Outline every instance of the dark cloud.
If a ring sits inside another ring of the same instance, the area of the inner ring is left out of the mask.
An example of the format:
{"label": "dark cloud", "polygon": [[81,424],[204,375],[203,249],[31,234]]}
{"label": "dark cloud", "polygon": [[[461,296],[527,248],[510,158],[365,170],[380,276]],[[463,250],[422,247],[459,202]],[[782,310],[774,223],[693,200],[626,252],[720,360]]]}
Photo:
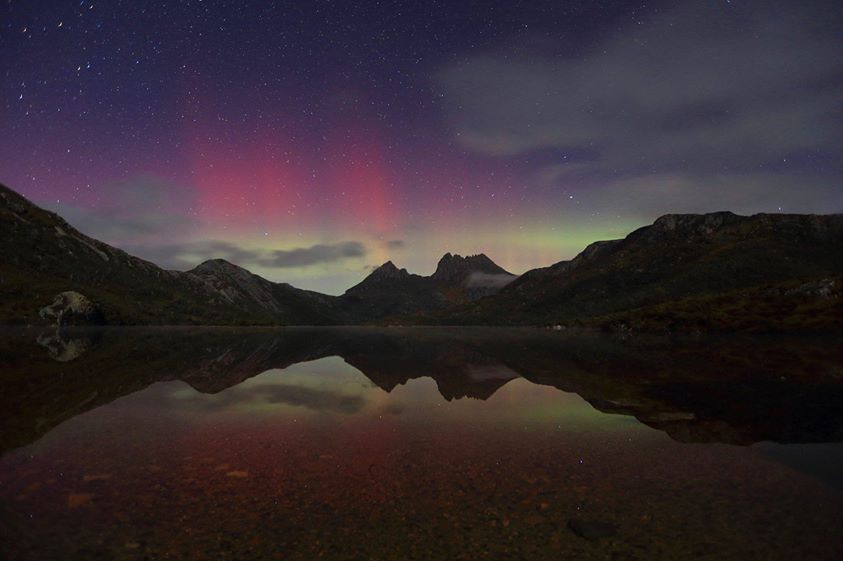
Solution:
{"label": "dark cloud", "polygon": [[149,260],[165,268],[181,270],[189,269],[209,259],[220,258],[245,267],[249,264],[254,263],[262,257],[259,252],[243,248],[235,244],[223,241],[211,240],[211,241],[142,245],[128,244],[122,248],[132,254]]}
{"label": "dark cloud", "polygon": [[301,267],[320,263],[333,262],[348,258],[361,257],[365,256],[367,252],[366,248],[362,243],[354,241],[349,241],[333,244],[319,244],[308,247],[288,250],[274,250],[268,256],[259,258],[256,263],[269,268],[280,268]]}
{"label": "dark cloud", "polygon": [[239,407],[249,407],[258,404],[271,404],[299,406],[316,411],[324,411],[345,414],[352,414],[362,410],[367,402],[362,395],[345,393],[329,389],[322,389],[293,384],[259,384],[247,388],[233,387],[213,396],[193,394],[188,398],[180,398],[183,404],[189,401],[194,407],[206,411],[219,411]]}
{"label": "dark cloud", "polygon": [[703,174],[663,172],[622,178],[604,183],[600,188],[587,190],[578,195],[579,208],[597,209],[608,215],[631,213],[636,216],[657,216],[669,213],[689,213],[720,210],[730,210],[745,214],[780,211],[801,213],[838,212],[843,209],[843,190],[838,182],[825,177],[795,173],[727,173]]}
{"label": "dark cloud", "polygon": [[124,248],[129,252],[150,260],[164,267],[174,269],[189,269],[208,259],[221,258],[246,268],[257,267],[276,269],[304,267],[319,264],[332,263],[351,258],[362,257],[367,254],[367,248],[363,243],[355,241],[340,242],[335,244],[320,244],[287,250],[266,250],[248,249],[232,243],[223,241],[204,241],[179,244],[131,245]]}
{"label": "dark cloud", "polygon": [[303,386],[287,385],[266,385],[254,389],[264,395],[267,402],[275,404],[286,404],[300,406],[319,411],[329,411],[348,414],[360,411],[366,403],[362,395],[351,395],[333,391],[308,388]]}
{"label": "dark cloud", "polygon": [[391,240],[384,242],[384,246],[388,249],[396,250],[397,249],[403,249],[406,245],[406,241],[399,239],[394,239],[396,240]]}
{"label": "dark cloud", "polygon": [[[784,161],[792,182],[787,202],[810,200],[814,211],[829,211],[827,195],[835,194],[836,211],[843,209],[843,194],[832,189],[843,175],[843,66],[842,12],[834,2],[770,2],[685,2],[648,20],[619,27],[596,42],[590,51],[578,57],[548,57],[517,44],[466,59],[442,69],[437,80],[451,106],[450,115],[458,142],[472,151],[494,157],[532,159],[533,154],[557,154],[555,163],[542,158],[533,173],[544,186],[571,184],[576,186],[635,185],[646,177],[674,177],[684,189],[693,184],[704,198],[708,183],[720,183],[723,176],[733,180],[732,189],[745,189],[748,196],[730,194],[730,199],[763,200],[767,189],[758,181]],[[709,195],[703,206],[718,203]]]}

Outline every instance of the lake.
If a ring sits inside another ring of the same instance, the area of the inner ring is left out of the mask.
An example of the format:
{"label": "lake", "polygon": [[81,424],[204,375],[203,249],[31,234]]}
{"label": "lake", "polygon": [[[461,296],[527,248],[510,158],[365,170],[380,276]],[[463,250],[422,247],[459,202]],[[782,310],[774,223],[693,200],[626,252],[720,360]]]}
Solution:
{"label": "lake", "polygon": [[0,428],[0,557],[7,560],[138,559],[614,559],[843,559],[843,344],[839,338],[614,336],[596,333],[498,329],[379,328],[187,329],[114,328],[64,331],[0,330]]}

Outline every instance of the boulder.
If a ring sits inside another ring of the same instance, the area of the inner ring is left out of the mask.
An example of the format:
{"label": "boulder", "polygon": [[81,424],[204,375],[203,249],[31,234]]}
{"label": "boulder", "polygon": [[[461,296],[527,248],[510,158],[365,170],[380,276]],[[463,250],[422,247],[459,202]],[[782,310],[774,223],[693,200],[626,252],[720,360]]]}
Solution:
{"label": "boulder", "polygon": [[54,321],[58,326],[69,325],[98,325],[104,323],[104,318],[100,308],[83,294],[73,291],[67,291],[58,294],[50,305],[43,308],[39,311],[39,315],[42,319]]}

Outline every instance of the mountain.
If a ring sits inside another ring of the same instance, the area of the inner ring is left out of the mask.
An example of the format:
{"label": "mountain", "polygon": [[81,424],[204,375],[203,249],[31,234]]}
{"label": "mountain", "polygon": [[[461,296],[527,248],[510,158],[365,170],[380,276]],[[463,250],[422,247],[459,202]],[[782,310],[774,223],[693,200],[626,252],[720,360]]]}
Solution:
{"label": "mountain", "polygon": [[[431,279],[441,284],[467,284],[472,277],[483,276],[487,277],[502,276],[502,281],[513,281],[516,277],[503,269],[496,264],[484,254],[473,255],[465,257],[446,253],[439,261]],[[482,284],[481,281],[475,284]]]}
{"label": "mountain", "polygon": [[739,216],[727,211],[700,215],[667,215],[621,239],[593,243],[573,259],[527,272],[493,296],[432,316],[429,320],[450,323],[506,324],[561,324],[612,325],[648,329],[828,329],[843,324],[843,215],[770,215]]}
{"label": "mountain", "polygon": [[423,278],[418,275],[409,273],[405,268],[398,269],[391,260],[387,262],[376,268],[362,281],[353,287],[348,289],[347,293],[363,293],[385,287],[392,286],[399,286],[404,284],[411,283]]}
{"label": "mountain", "polygon": [[396,316],[440,309],[447,305],[447,300],[429,283],[429,278],[410,273],[405,269],[399,269],[389,260],[376,269],[358,284],[348,289],[337,301],[337,310],[348,323],[363,323],[375,321],[385,317]]}
{"label": "mountain", "polygon": [[222,259],[213,259],[204,262],[186,273],[200,279],[213,292],[239,308],[257,316],[268,313],[274,322],[286,325],[320,325],[337,323],[331,308],[334,303],[335,297],[296,288],[286,283],[275,283],[254,274],[243,268]]}
{"label": "mountain", "polygon": [[465,257],[446,253],[440,260],[432,276],[423,276],[409,273],[406,269],[399,269],[390,260],[377,268],[361,282],[348,290],[337,301],[338,312],[350,323],[368,322],[442,310],[459,303],[467,302],[495,292],[517,277],[504,270],[483,254]]}
{"label": "mountain", "polygon": [[52,302],[84,296],[98,306],[98,315],[110,324],[331,324],[329,297],[270,282],[222,260],[208,262],[189,272],[169,271],[80,233],[57,215],[38,207],[5,186],[0,185],[0,293],[0,323],[37,323],[42,321],[37,313]]}
{"label": "mountain", "polygon": [[482,254],[465,257],[445,253],[431,276],[412,274],[388,261],[338,298],[269,281],[222,259],[209,260],[188,272],[169,271],[80,233],[57,215],[40,208],[0,184],[0,323],[91,322],[130,324],[310,325],[383,323],[588,326],[655,331],[829,331],[843,329],[843,215],[811,215],[763,214],[740,216],[729,212],[667,215],[621,239],[592,243],[574,258],[515,277]]}
{"label": "mountain", "polygon": [[484,254],[473,255],[465,257],[446,253],[440,260],[435,271],[431,277],[434,282],[441,286],[448,286],[457,287],[463,290],[465,299],[473,300],[498,292],[502,288],[518,278],[497,265]]}
{"label": "mountain", "polygon": [[485,255],[463,257],[446,253],[431,278],[412,274],[388,261],[342,296],[336,297],[299,289],[285,283],[271,282],[223,259],[212,259],[187,272],[170,271],[82,234],[57,215],[38,207],[10,189],[0,185],[0,250],[4,256],[0,269],[0,323],[40,323],[48,317],[63,321],[81,314],[67,313],[83,307],[85,318],[97,318],[109,324],[192,324],[311,325],[368,323],[391,317],[443,309],[455,303],[465,302],[496,291],[515,277],[496,265]]}

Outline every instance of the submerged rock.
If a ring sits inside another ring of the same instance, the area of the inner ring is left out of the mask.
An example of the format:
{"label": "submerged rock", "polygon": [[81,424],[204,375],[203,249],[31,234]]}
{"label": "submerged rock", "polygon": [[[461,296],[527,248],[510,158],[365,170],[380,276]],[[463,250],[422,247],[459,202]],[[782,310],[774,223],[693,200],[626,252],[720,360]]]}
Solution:
{"label": "submerged rock", "polygon": [[568,528],[576,535],[589,541],[595,541],[601,538],[614,536],[617,532],[618,526],[612,523],[593,520],[571,519],[568,522]]}
{"label": "submerged rock", "polygon": [[58,294],[50,305],[43,308],[38,312],[41,319],[52,320],[58,325],[95,325],[104,323],[103,315],[98,306],[82,294],[74,291],[68,291]]}

